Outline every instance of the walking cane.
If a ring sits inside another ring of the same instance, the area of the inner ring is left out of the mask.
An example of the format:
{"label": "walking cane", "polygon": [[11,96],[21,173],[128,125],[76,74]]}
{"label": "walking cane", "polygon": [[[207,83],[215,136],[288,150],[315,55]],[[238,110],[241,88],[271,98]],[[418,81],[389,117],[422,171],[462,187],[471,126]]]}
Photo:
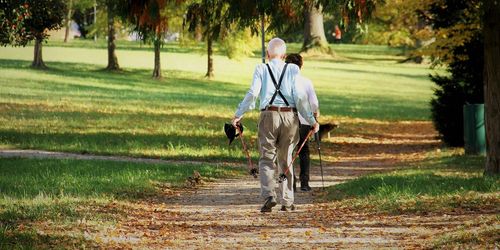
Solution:
{"label": "walking cane", "polygon": [[280,176],[279,175],[278,182],[281,183],[286,179],[287,179],[286,174],[289,172],[290,168],[291,167],[292,167],[295,160],[301,151],[305,144],[313,133],[314,132],[314,128],[312,128],[309,132],[306,137],[302,143],[300,147],[297,151],[290,164]]}
{"label": "walking cane", "polygon": [[322,187],[324,190],[324,184],[323,169],[321,157],[320,144],[320,138],[318,133],[315,133],[315,139],[317,144],[317,148],[319,156],[320,166],[321,173]]}
{"label": "walking cane", "polygon": [[239,127],[237,125],[236,128],[238,131],[240,135],[241,142],[244,150],[247,156],[250,167],[250,174],[255,178],[257,178],[257,173],[258,173],[257,169],[253,167],[253,166],[249,152],[243,139],[243,134]]}

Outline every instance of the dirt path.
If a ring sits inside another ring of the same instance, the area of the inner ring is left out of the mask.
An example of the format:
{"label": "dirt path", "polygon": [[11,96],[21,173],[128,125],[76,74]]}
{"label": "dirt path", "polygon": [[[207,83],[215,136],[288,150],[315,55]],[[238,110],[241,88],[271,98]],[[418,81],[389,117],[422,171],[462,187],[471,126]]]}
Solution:
{"label": "dirt path", "polygon": [[[428,244],[428,239],[466,223],[472,224],[480,221],[481,215],[466,215],[398,216],[362,214],[343,209],[336,209],[328,203],[321,203],[316,200],[321,184],[318,165],[312,165],[312,182],[313,192],[296,192],[297,210],[292,212],[282,212],[276,207],[272,213],[262,214],[258,211],[262,203],[258,181],[251,177],[221,180],[215,183],[207,183],[195,189],[179,191],[166,190],[166,195],[148,200],[111,205],[105,209],[122,213],[113,225],[87,225],[81,222],[85,237],[89,240],[104,244],[108,247],[149,249],[154,248],[218,249],[253,248],[265,249],[370,248],[422,248]],[[348,136],[340,134],[323,142],[323,158],[326,186],[333,185],[351,178],[370,173],[390,170],[409,162],[421,161],[427,152],[438,149],[439,142],[434,139],[435,133],[430,123],[373,124],[368,131]]]}

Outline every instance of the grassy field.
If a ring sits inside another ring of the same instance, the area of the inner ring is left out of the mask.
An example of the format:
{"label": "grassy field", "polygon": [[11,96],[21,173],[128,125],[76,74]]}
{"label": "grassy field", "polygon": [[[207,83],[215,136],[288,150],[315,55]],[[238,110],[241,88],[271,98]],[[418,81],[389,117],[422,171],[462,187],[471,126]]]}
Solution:
{"label": "grassy field", "polygon": [[[124,42],[119,44],[118,57],[124,72],[112,73],[101,71],[106,63],[106,51],[101,43],[79,42],[68,47],[57,47],[62,43],[50,41],[44,50],[44,57],[50,69],[45,71],[34,71],[29,68],[33,48],[0,48],[0,148],[27,148],[86,153],[155,157],[174,159],[228,160],[242,160],[244,156],[239,148],[228,147],[222,129],[223,123],[230,120],[235,109],[248,88],[254,67],[259,62],[259,58],[250,58],[240,61],[232,61],[220,55],[215,57],[216,78],[210,81],[203,78],[206,60],[203,55],[187,51],[179,46],[168,45],[162,55],[165,79],[158,81],[150,78],[152,63],[152,52],[141,48],[137,43]],[[303,74],[313,79],[321,103],[322,121],[331,121],[356,118],[381,121],[410,120],[429,120],[428,104],[431,94],[431,83],[427,76],[431,72],[426,65],[396,64],[398,50],[377,46],[340,45],[333,47],[339,55],[339,59],[325,58],[306,58]],[[257,112],[251,112],[244,120],[249,135],[255,136]],[[292,44],[290,50],[297,50],[299,46]]]}
{"label": "grassy field", "polygon": [[431,216],[448,215],[470,215],[477,216],[472,223],[464,223],[459,227],[436,236],[430,241],[428,247],[434,249],[487,249],[496,246],[500,243],[500,218],[498,214],[500,206],[500,177],[483,176],[485,158],[481,156],[465,156],[462,149],[448,149],[442,152],[434,152],[429,154],[428,158],[424,161],[403,166],[398,170],[386,173],[367,175],[327,188],[324,198],[333,210],[353,210],[358,212],[379,215]]}
{"label": "grassy field", "polygon": [[[76,41],[66,44],[59,41],[50,41],[44,48],[44,58],[50,69],[42,71],[33,70],[29,67],[32,56],[32,48],[0,47],[0,148],[37,149],[105,155],[118,155],[179,160],[199,160],[208,162],[203,165],[119,163],[106,161],[60,160],[0,159],[0,242],[28,241],[28,247],[52,246],[69,239],[55,237],[45,238],[30,230],[19,230],[23,225],[35,221],[56,221],[73,225],[83,218],[91,218],[97,222],[113,223],[113,215],[98,210],[113,203],[135,201],[159,194],[170,185],[179,185],[196,170],[207,179],[240,175],[243,171],[219,166],[219,162],[244,162],[244,156],[237,142],[229,147],[222,129],[224,122],[229,122],[236,108],[249,86],[254,67],[261,61],[257,56],[234,62],[219,54],[215,56],[215,80],[203,79],[207,59],[202,53],[204,47],[188,48],[168,43],[162,50],[163,80],[151,80],[153,54],[150,46],[127,42],[119,42],[117,53],[122,72],[103,72],[107,56],[104,42]],[[337,130],[345,135],[362,133],[364,127],[376,123],[429,120],[429,103],[432,93],[432,84],[428,78],[428,65],[399,64],[401,50],[378,46],[334,45],[338,57],[306,57],[303,74],[313,80],[320,102],[322,116],[319,121],[356,121]],[[430,156],[427,161],[415,164],[411,169],[364,177],[330,188],[328,198],[336,205],[389,213],[422,213],[460,209],[477,209],[479,204],[486,206],[498,205],[499,180],[481,176],[483,157],[466,157],[451,151]],[[250,112],[243,121],[252,150],[252,156],[257,160],[256,127],[258,112]],[[84,238],[77,238],[74,246],[80,248]],[[291,52],[299,50],[299,44],[290,44]]]}
{"label": "grassy field", "polygon": [[75,225],[84,220],[96,225],[114,223],[115,217],[120,215],[113,212],[113,206],[124,203],[135,202],[171,192],[184,183],[188,177],[193,175],[194,169],[200,173],[204,181],[209,181],[217,178],[238,176],[243,173],[241,169],[231,168],[205,164],[200,165],[182,164],[155,164],[135,163],[89,160],[77,160],[0,158],[0,230],[0,249],[11,249],[15,246],[28,249],[51,248],[63,245],[70,248],[85,248],[85,240],[80,232],[76,232],[76,237],[58,238],[57,234],[48,236],[32,229],[34,222],[39,224],[54,223],[61,230],[66,227],[73,229]]}
{"label": "grassy field", "polygon": [[7,225],[22,220],[59,219],[82,217],[78,212],[77,206],[95,201],[103,203],[119,200],[126,200],[150,197],[167,189],[183,184],[187,177],[192,176],[194,170],[198,171],[205,181],[216,178],[240,175],[242,170],[219,167],[214,165],[166,164],[150,164],[117,162],[90,160],[27,159],[11,158],[0,159],[0,170],[2,174],[0,181],[0,220]]}
{"label": "grassy field", "polygon": [[396,214],[403,213],[429,213],[438,211],[471,210],[488,207],[493,208],[500,206],[498,195],[500,191],[500,181],[499,177],[483,176],[484,166],[484,156],[466,156],[458,149],[450,149],[443,152],[431,153],[426,161],[413,164],[409,166],[402,166],[403,170],[399,170],[387,173],[364,176],[348,182],[333,186],[328,189],[327,199],[340,202],[345,206],[366,210]]}

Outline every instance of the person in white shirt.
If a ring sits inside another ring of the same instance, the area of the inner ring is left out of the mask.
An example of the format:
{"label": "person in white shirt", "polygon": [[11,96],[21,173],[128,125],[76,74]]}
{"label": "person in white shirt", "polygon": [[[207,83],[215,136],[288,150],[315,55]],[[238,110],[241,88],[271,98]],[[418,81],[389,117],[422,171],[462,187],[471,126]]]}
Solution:
{"label": "person in white shirt", "polygon": [[[308,143],[306,143],[299,154],[300,162],[300,176],[301,190],[306,192],[311,190],[311,187],[309,186],[310,174],[309,176],[310,168],[310,152],[309,148]],[[297,75],[297,80],[302,86],[308,98],[311,110],[314,112],[315,119],[319,113],[319,103],[313,86],[311,80],[301,75]],[[299,131],[300,139],[298,145],[302,144],[311,129],[311,125],[299,112],[299,116],[300,126]],[[303,65],[303,60],[300,54],[289,54],[286,58],[286,63],[292,63],[297,65],[301,70]],[[294,181],[294,188],[296,186]]]}
{"label": "person in white shirt", "polygon": [[[297,112],[311,124],[316,133],[319,129],[319,125],[315,119],[305,92],[295,78],[301,74],[298,66],[293,64],[286,64],[283,60],[286,54],[286,44],[282,39],[274,38],[268,43],[267,52],[269,63],[256,66],[252,83],[249,90],[235,112],[232,122],[233,126],[237,126],[246,112],[254,108],[256,100],[260,98],[259,110],[261,111],[258,127],[258,136],[260,148],[259,170],[261,187],[261,195],[265,200],[260,212],[271,212],[273,207],[277,205],[277,197],[280,201],[282,211],[294,210],[293,173],[293,168],[287,169],[292,159],[292,153],[298,141],[299,120],[297,116]],[[279,194],[275,190],[276,183],[275,172],[286,175],[286,179],[279,183]]]}

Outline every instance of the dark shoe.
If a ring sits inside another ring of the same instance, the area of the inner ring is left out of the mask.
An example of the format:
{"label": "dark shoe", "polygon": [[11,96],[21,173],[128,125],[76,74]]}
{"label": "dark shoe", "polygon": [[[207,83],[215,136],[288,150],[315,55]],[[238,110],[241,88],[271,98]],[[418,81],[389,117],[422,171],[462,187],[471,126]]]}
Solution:
{"label": "dark shoe", "polygon": [[312,188],[308,185],[310,184],[303,184],[305,183],[301,184],[301,191],[307,192],[312,190]]}
{"label": "dark shoe", "polygon": [[273,197],[271,196],[267,198],[262,208],[261,207],[261,212],[263,213],[267,212],[271,212],[273,207],[277,205],[276,199]]}
{"label": "dark shoe", "polygon": [[292,204],[293,205],[286,207],[288,206],[282,205],[282,206],[280,210],[281,211],[290,211],[288,210],[293,211],[295,210],[295,206]]}

